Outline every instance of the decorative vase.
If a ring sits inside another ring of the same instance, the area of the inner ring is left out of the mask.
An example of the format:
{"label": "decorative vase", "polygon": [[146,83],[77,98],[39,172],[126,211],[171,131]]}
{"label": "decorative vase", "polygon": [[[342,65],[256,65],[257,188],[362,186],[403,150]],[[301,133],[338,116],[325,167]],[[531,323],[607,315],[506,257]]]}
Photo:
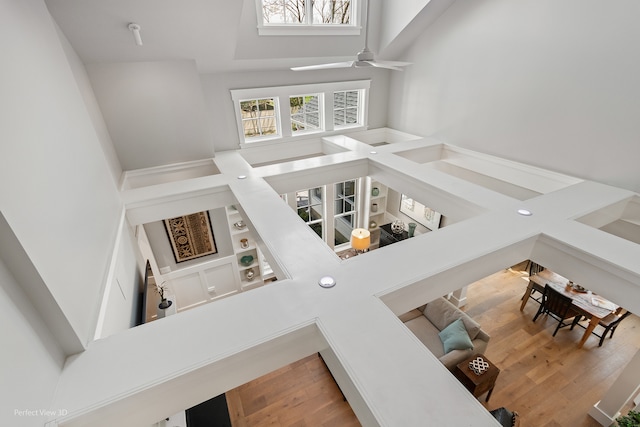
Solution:
{"label": "decorative vase", "polygon": [[165,298],[163,298],[160,303],[158,307],[161,309],[166,309],[168,308],[172,305],[172,301]]}
{"label": "decorative vase", "polygon": [[249,280],[253,279],[255,275],[253,268],[246,270],[245,275],[246,279]]}
{"label": "decorative vase", "polygon": [[240,240],[240,244],[241,248],[245,249],[249,247],[249,243],[247,238],[243,238]]}
{"label": "decorative vase", "polygon": [[377,223],[375,221],[371,221],[369,225],[369,228],[372,229],[376,228],[377,227]]}
{"label": "decorative vase", "polygon": [[415,230],[418,224],[411,222],[408,224],[408,237],[414,237]]}
{"label": "decorative vase", "polygon": [[403,233],[404,229],[404,222],[400,220],[395,220],[391,225],[391,229],[394,234],[399,234]]}
{"label": "decorative vase", "polygon": [[379,188],[375,187],[373,187],[371,191],[372,196],[374,196],[374,197],[379,195]]}
{"label": "decorative vase", "polygon": [[378,210],[378,205],[377,203],[373,203],[371,207],[371,212],[377,212]]}

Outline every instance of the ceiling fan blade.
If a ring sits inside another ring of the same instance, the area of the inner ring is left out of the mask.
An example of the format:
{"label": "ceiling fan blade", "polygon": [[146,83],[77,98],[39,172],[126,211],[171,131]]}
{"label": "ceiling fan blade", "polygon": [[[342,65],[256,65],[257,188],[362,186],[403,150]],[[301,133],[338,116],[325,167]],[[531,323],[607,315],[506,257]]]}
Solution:
{"label": "ceiling fan blade", "polygon": [[296,67],[292,67],[291,70],[295,71],[318,70],[324,69],[341,68],[348,68],[354,66],[354,61],[345,61],[347,62],[330,63],[314,65]]}
{"label": "ceiling fan blade", "polygon": [[403,69],[394,65],[391,65],[385,62],[375,61],[365,61],[367,62],[372,66],[374,67],[388,69],[399,71],[403,71]]}
{"label": "ceiling fan blade", "polygon": [[391,66],[399,67],[411,65],[413,64],[410,62],[397,61],[379,60],[375,60],[377,63],[384,64]]}

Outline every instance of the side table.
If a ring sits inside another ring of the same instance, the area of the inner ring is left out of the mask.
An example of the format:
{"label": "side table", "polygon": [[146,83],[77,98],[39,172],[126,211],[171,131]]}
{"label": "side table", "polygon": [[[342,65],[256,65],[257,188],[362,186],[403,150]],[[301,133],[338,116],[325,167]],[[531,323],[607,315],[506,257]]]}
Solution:
{"label": "side table", "polygon": [[[485,402],[488,402],[494,388],[496,380],[500,370],[483,355],[481,354],[477,354],[470,357],[456,366],[453,372],[456,378],[477,398],[488,391]],[[479,375],[475,374],[469,367],[469,363],[478,357],[482,357],[489,365],[489,367],[486,371]]]}

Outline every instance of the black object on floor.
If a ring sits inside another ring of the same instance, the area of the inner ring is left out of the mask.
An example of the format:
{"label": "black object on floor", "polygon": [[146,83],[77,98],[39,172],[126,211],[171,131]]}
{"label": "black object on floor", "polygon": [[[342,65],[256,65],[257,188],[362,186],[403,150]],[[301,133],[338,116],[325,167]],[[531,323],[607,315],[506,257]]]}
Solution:
{"label": "black object on floor", "polygon": [[231,427],[231,425],[225,393],[186,410],[186,422],[188,427]]}

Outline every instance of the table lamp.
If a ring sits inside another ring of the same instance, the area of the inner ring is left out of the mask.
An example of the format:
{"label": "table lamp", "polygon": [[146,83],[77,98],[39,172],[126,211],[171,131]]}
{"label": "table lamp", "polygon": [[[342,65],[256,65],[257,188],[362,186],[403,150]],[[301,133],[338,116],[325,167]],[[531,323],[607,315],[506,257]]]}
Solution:
{"label": "table lamp", "polygon": [[370,233],[368,230],[361,228],[357,228],[352,231],[351,236],[351,247],[357,252],[355,253],[360,253],[364,252],[369,249],[370,243]]}

